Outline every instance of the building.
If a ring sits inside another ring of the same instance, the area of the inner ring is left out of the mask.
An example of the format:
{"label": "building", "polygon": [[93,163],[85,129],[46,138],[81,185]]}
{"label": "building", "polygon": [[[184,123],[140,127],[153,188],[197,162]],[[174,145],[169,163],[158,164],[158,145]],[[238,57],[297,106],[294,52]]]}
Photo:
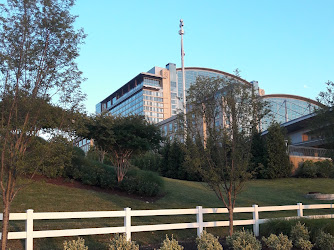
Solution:
{"label": "building", "polygon": [[[158,124],[161,128],[163,135],[172,140],[176,137],[181,138],[177,133],[179,125],[175,116],[183,109],[183,89],[182,82],[183,74],[181,68],[176,68],[176,64],[172,63],[168,63],[165,68],[155,66],[147,72],[140,73],[113,93],[109,95],[96,105],[96,113],[99,114],[104,112],[108,112],[112,115],[124,115],[135,114],[144,115],[149,122]],[[194,83],[199,76],[209,77],[234,78],[243,83],[253,87],[259,95],[269,102],[272,116],[264,121],[261,127],[261,131],[265,130],[272,120],[283,123],[311,113],[317,108],[320,104],[310,99],[298,96],[277,94],[278,95],[265,95],[265,91],[259,88],[257,80],[249,82],[232,74],[227,73],[219,70],[200,67],[186,67],[184,71],[185,73],[185,84],[186,90]],[[90,147],[85,146],[85,152]],[[85,145],[90,145],[86,142]]]}
{"label": "building", "polygon": [[[182,70],[173,63],[167,63],[166,68],[154,67],[150,70],[139,74],[116,91],[107,97],[96,105],[96,113],[107,112],[113,115],[120,115],[137,114],[144,115],[149,122],[158,123],[163,121],[178,113],[183,109],[183,103]],[[245,80],[228,73],[222,71],[206,68],[190,67],[185,69],[186,89],[188,89],[196,80],[197,76],[215,77],[219,77],[223,78],[230,77],[236,78],[243,83],[251,85],[254,84],[258,90],[258,82],[249,82]],[[259,92],[263,93],[265,92],[259,88]]]}
{"label": "building", "polygon": [[276,121],[281,124],[285,123],[310,114],[314,113],[314,111],[322,106],[320,103],[311,99],[299,96],[294,95],[280,94],[272,94],[270,95],[263,95],[263,99],[269,104],[270,112],[270,116],[264,119],[262,123],[262,131],[265,131],[272,121]]}

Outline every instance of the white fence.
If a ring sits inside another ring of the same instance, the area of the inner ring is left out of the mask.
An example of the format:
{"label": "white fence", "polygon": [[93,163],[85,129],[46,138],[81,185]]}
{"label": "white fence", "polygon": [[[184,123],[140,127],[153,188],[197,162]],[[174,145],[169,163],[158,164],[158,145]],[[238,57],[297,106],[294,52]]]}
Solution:
{"label": "white fence", "polygon": [[[131,233],[138,232],[166,230],[197,228],[197,235],[200,235],[204,228],[224,226],[229,226],[229,221],[216,221],[206,222],[202,219],[204,214],[228,214],[227,208],[204,208],[200,205],[195,208],[191,209],[174,209],[152,210],[131,210],[131,208],[126,208],[122,211],[70,212],[43,212],[35,213],[30,209],[23,213],[11,213],[9,219],[19,221],[26,221],[25,231],[21,232],[8,232],[8,239],[25,239],[25,250],[33,250],[33,238],[39,238],[73,236],[121,233],[125,233],[128,240],[131,240]],[[259,236],[259,225],[264,223],[270,219],[259,219],[259,212],[267,212],[297,210],[297,217],[316,218],[334,218],[334,214],[303,216],[303,210],[310,209],[334,209],[334,204],[324,204],[304,205],[298,202],[297,205],[271,206],[260,207],[256,204],[251,207],[239,207],[234,209],[234,213],[252,213],[254,218],[246,220],[234,220],[233,224],[236,226],[245,225],[253,225],[254,235]],[[73,219],[92,218],[114,218],[117,217],[124,217],[124,226],[118,227],[91,228],[79,229],[52,230],[34,231],[34,221],[39,220]],[[154,216],[160,216],[162,215],[196,215],[196,222],[190,223],[157,224],[155,225],[139,225],[135,226],[131,225],[131,217]],[[0,213],[0,221],[4,218]],[[291,219],[296,217],[287,217]]]}

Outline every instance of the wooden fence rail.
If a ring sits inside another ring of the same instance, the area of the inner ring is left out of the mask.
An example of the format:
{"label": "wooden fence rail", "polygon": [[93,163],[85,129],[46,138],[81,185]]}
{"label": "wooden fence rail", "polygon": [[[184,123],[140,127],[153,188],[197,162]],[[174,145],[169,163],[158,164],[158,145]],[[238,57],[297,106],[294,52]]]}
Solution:
{"label": "wooden fence rail", "polygon": [[[25,231],[21,232],[8,232],[8,239],[25,239],[25,250],[33,250],[33,238],[39,238],[73,236],[121,233],[125,233],[127,240],[131,240],[131,233],[138,232],[165,230],[185,229],[196,228],[198,237],[200,236],[204,228],[213,227],[229,226],[229,221],[216,221],[206,222],[202,219],[204,214],[228,214],[227,208],[204,208],[200,205],[192,209],[173,209],[151,210],[131,210],[131,208],[126,208],[122,211],[103,211],[81,212],[41,212],[35,213],[30,209],[23,213],[11,213],[8,219],[13,220],[25,221]],[[325,204],[303,205],[301,202],[296,205],[274,206],[268,206],[260,207],[256,204],[251,207],[238,207],[234,209],[234,213],[252,213],[253,218],[246,220],[234,220],[234,225],[253,225],[253,232],[258,237],[260,229],[259,225],[267,222],[270,218],[262,219],[259,218],[259,212],[265,212],[284,211],[293,210],[297,211],[297,217],[282,217],[285,218],[296,218],[300,217],[309,218],[334,218],[334,214],[331,213],[324,215],[303,216],[303,211],[307,209],[334,209],[334,204]],[[117,217],[124,217],[124,226],[116,227],[93,228],[75,229],[34,231],[34,221],[39,220],[75,219],[90,218],[114,218]],[[131,225],[131,218],[140,216],[163,216],[172,215],[196,215],[196,222],[188,223],[177,223],[148,225],[139,225],[135,226]],[[4,218],[0,213],[0,221]]]}

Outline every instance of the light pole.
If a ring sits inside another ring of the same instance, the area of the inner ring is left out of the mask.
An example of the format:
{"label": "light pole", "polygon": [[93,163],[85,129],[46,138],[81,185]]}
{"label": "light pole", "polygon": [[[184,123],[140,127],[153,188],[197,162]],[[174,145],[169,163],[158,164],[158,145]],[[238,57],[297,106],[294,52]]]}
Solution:
{"label": "light pole", "polygon": [[185,78],[184,61],[184,57],[185,55],[183,45],[183,38],[184,32],[183,28],[184,24],[182,19],[180,19],[180,25],[179,35],[181,35],[181,58],[182,76],[183,96],[183,105],[184,123],[184,141],[185,143],[186,135],[186,95]]}

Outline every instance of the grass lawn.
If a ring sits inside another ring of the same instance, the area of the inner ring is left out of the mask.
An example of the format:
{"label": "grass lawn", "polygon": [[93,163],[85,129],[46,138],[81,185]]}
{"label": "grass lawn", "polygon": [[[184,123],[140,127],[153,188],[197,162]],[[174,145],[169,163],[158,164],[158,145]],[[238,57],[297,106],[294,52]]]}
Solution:
{"label": "grass lawn", "polygon": [[[223,207],[223,203],[217,199],[214,193],[208,189],[201,183],[164,178],[165,182],[166,196],[154,202],[150,202],[107,193],[55,185],[39,181],[34,183],[17,195],[12,205],[11,212],[23,212],[27,209],[32,209],[36,212],[79,211],[90,211],[123,210],[126,206],[136,210],[141,209],[191,208],[200,205],[204,207]],[[334,179],[305,179],[287,178],[289,179],[265,180],[254,180],[246,183],[244,190],[238,197],[236,206],[251,206],[256,203],[260,206],[275,205],[293,205],[300,201],[304,204],[329,203],[331,201],[320,201],[310,200],[304,197],[305,193],[312,192],[334,193]],[[97,227],[106,227],[111,225],[120,226],[123,222],[122,218],[116,219],[93,219],[71,220],[64,221],[54,220],[39,221],[34,224],[34,230]],[[196,238],[196,230],[176,230],[178,231],[134,233],[132,238],[142,245],[152,243],[161,242],[166,233],[172,234],[180,240]],[[195,221],[195,216],[160,216],[158,217],[145,217],[133,218],[132,224],[136,225],[143,224],[190,222]],[[61,249],[64,238],[34,239],[36,249]],[[90,249],[102,249],[106,246],[110,235],[84,237]],[[296,211],[260,214],[260,218],[280,216],[296,215]],[[16,231],[24,228],[24,222],[11,222],[12,231]],[[12,249],[23,249],[23,241],[10,241]],[[225,215],[214,216],[208,215],[203,218],[208,221],[213,219],[220,220],[228,219]],[[215,228],[214,233],[218,235],[226,235],[227,229]],[[236,218],[251,218],[251,214],[236,214]],[[319,211],[310,211],[303,214],[317,213]]]}

